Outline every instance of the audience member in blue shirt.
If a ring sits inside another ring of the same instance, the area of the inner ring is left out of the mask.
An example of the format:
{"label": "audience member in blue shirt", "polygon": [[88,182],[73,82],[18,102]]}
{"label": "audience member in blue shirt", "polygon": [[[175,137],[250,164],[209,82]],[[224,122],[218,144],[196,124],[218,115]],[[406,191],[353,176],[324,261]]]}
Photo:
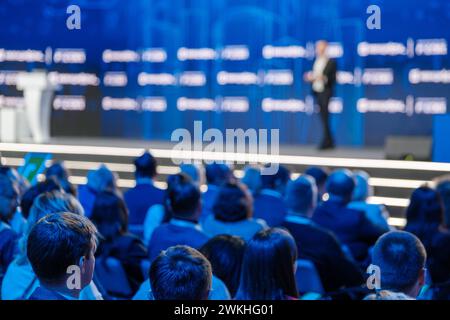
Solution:
{"label": "audience member in blue shirt", "polygon": [[384,232],[384,230],[373,224],[366,216],[364,212],[348,208],[348,204],[351,199],[355,184],[352,172],[345,169],[334,171],[329,177],[327,181],[327,190],[329,195],[329,199],[321,204],[315,211],[312,220],[321,226],[332,231],[342,243],[348,247],[352,254],[354,259],[364,265],[367,258],[369,249]]}
{"label": "audience member in blue shirt", "polygon": [[[95,226],[86,218],[81,215],[70,213],[47,215],[34,225],[28,237],[27,244],[27,255],[33,269],[41,285],[30,295],[29,300],[79,300],[80,291],[92,282],[95,265],[96,236],[97,232]],[[74,271],[69,268],[77,265],[79,273],[79,279],[74,278]]]}
{"label": "audience member in blue shirt", "polygon": [[125,272],[131,291],[129,298],[133,296],[144,279],[141,267],[142,262],[148,257],[147,249],[139,238],[128,232],[128,212],[125,203],[121,197],[111,192],[103,192],[97,195],[92,212],[91,219],[96,226],[102,238],[99,244],[96,256],[99,263],[106,263],[106,258],[115,258],[120,262]]}
{"label": "audience member in blue shirt", "polygon": [[203,230],[208,236],[213,237],[220,234],[226,234],[239,236],[248,241],[256,233],[262,229],[267,228],[267,224],[262,219],[252,219],[253,201],[251,194],[243,184],[237,183],[227,183],[220,188],[215,200],[213,207],[213,215],[209,215],[202,223]]}
{"label": "audience member in blue shirt", "polygon": [[246,166],[244,170],[244,174],[241,180],[242,183],[245,184],[251,193],[254,198],[261,191],[262,187],[261,169],[257,167],[247,166]]}
{"label": "audience member in blue shirt", "polygon": [[167,194],[167,205],[171,214],[171,218],[169,222],[163,224],[155,229],[150,240],[148,249],[149,255],[151,261],[158,256],[161,251],[176,245],[187,245],[197,249],[201,247],[209,238],[202,230],[198,222],[201,210],[201,196],[199,188],[195,185],[187,175],[181,173],[173,176],[177,181],[173,181],[173,185]]}
{"label": "audience member in blue shirt", "polygon": [[2,281],[4,273],[5,273],[10,263],[12,262],[17,251],[17,243],[18,235],[10,228],[9,222],[18,207],[18,191],[13,182],[6,174],[0,174],[0,286]]}
{"label": "audience member in blue shirt", "polygon": [[322,281],[322,285],[326,292],[332,292],[344,287],[356,287],[361,285],[364,281],[363,275],[356,264],[344,254],[340,243],[332,232],[319,226],[311,220],[316,205],[317,197],[317,190],[314,178],[308,175],[303,175],[288,184],[286,195],[286,201],[289,211],[283,226],[289,230],[296,242],[300,259],[308,260],[314,263]]}
{"label": "audience member in blue shirt", "polygon": [[213,291],[214,289],[214,275],[224,282],[231,296],[234,297],[239,286],[240,280],[241,269],[243,257],[245,251],[246,243],[242,238],[236,236],[226,235],[218,235],[207,242],[199,251],[210,261],[213,272]]}
{"label": "audience member in blue shirt", "polygon": [[283,199],[287,183],[290,179],[290,171],[285,167],[280,165],[277,172],[272,175],[261,175],[263,186],[261,192],[254,197],[254,217],[264,220],[270,227],[280,226],[282,224],[287,213],[287,210]]}
{"label": "audience member in blue shirt", "polygon": [[65,192],[71,194],[76,197],[77,197],[77,190],[73,184],[69,182],[70,173],[68,169],[64,167],[63,163],[59,162],[55,162],[57,163],[53,163],[50,167],[48,167],[45,173],[46,179],[50,178],[54,178]]}
{"label": "audience member in blue shirt", "polygon": [[317,188],[317,203],[318,205],[322,203],[324,194],[326,193],[326,182],[329,174],[329,170],[326,168],[314,166],[307,168],[304,173],[305,174],[310,176],[314,178]]}
{"label": "audience member in blue shirt", "polygon": [[151,265],[149,275],[152,296],[156,300],[207,300],[211,291],[212,277],[212,271],[210,262],[198,251],[188,246],[175,246],[161,252]]}
{"label": "audience member in blue shirt", "polygon": [[207,183],[207,189],[202,195],[202,211],[200,219],[202,222],[208,216],[213,213],[212,209],[220,186],[232,180],[233,173],[227,165],[217,163],[213,163],[209,164],[205,167],[205,171]]}
{"label": "audience member in blue shirt", "polygon": [[153,180],[157,173],[157,161],[149,152],[145,152],[142,156],[138,157],[134,162],[135,168],[135,172],[136,186],[128,190],[124,195],[125,201],[129,210],[129,221],[130,225],[143,225],[147,213],[150,207],[156,204],[163,204],[164,191],[161,189],[155,186]]}

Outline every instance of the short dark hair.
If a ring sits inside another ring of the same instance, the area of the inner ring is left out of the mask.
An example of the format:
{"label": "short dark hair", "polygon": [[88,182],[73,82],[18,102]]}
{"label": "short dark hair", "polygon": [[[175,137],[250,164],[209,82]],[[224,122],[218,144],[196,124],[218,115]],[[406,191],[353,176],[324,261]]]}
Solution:
{"label": "short dark hair", "polygon": [[156,175],[157,171],[157,162],[155,158],[148,152],[145,152],[144,154],[134,160],[134,163],[136,171],[136,175],[141,177],[145,177],[152,178]]}
{"label": "short dark hair", "polygon": [[101,235],[107,239],[111,240],[111,239],[128,231],[128,210],[125,201],[118,195],[111,191],[105,191],[100,193],[96,196],[92,210],[91,217],[92,222],[97,226]]}
{"label": "short dark hair", "polygon": [[290,297],[294,298],[298,296],[294,270],[294,265],[297,259],[297,247],[294,239],[287,230],[278,228],[270,228],[258,232],[248,243],[244,255],[241,273],[240,285],[236,295],[236,300],[284,300]]}
{"label": "short dark hair", "polygon": [[227,183],[220,188],[217,195],[212,209],[215,217],[218,220],[228,222],[234,222],[244,220],[251,217],[252,213],[252,199],[250,194],[242,183]]}
{"label": "short dark hair", "polygon": [[289,182],[287,188],[285,201],[288,208],[295,212],[300,213],[306,213],[311,207],[316,199],[317,187],[314,178],[308,175],[302,175],[295,180]]}
{"label": "short dark hair", "polygon": [[27,190],[22,197],[20,204],[22,214],[26,219],[28,216],[31,208],[35,199],[40,195],[47,192],[58,191],[64,191],[60,185],[55,178],[51,177],[43,181],[38,183]]}
{"label": "short dark hair", "polygon": [[201,247],[200,251],[211,263],[213,274],[223,281],[228,289],[232,297],[234,297],[239,285],[242,261],[246,246],[246,242],[241,238],[237,236],[227,235],[218,235],[211,239]]}
{"label": "short dark hair", "polygon": [[199,208],[201,195],[199,188],[192,181],[190,177],[183,173],[180,173],[173,176],[170,190],[167,190],[167,198],[168,204],[173,215],[185,218],[191,217],[196,211]]}
{"label": "short dark hair", "polygon": [[34,272],[40,281],[44,283],[57,284],[61,282],[67,274],[67,268],[72,265],[78,265],[80,257],[88,257],[97,240],[97,232],[95,227],[86,217],[72,213],[57,213],[45,216],[36,223],[29,234],[27,244],[27,255]]}
{"label": "short dark hair", "polygon": [[57,163],[53,163],[50,167],[48,167],[45,174],[46,178],[49,178],[54,177],[58,182],[64,190],[66,192],[71,194],[75,196],[77,196],[77,191],[73,184],[70,183],[69,179],[70,173],[68,169],[60,162],[55,162]]}
{"label": "short dark hair", "polygon": [[408,232],[402,231],[391,231],[381,236],[376,243],[373,249],[372,256],[372,264],[380,268],[381,276],[380,282],[382,290],[391,290],[399,292],[407,292],[417,281],[421,270],[425,267],[426,259],[426,251],[420,240],[414,235]]}
{"label": "short dark hair", "polygon": [[311,167],[309,167],[304,173],[313,177],[315,180],[317,186],[320,187],[325,184],[328,177],[328,171],[326,168],[313,166]]}
{"label": "short dark hair", "polygon": [[199,251],[187,246],[175,246],[161,252],[151,265],[149,275],[153,297],[157,300],[198,300],[207,298],[211,287],[212,275],[211,264]]}
{"label": "short dark hair", "polygon": [[219,186],[227,182],[229,179],[231,175],[231,171],[229,167],[225,164],[217,163],[213,163],[206,165],[205,170],[206,179],[208,184],[216,185]]}
{"label": "short dark hair", "polygon": [[351,200],[354,188],[355,188],[355,182],[353,174],[350,170],[346,169],[340,169],[333,172],[327,179],[326,188],[329,194],[332,195],[337,196],[348,202]]}
{"label": "short dark hair", "polygon": [[[290,179],[290,177],[291,173],[289,169],[284,166],[280,165],[279,166],[277,171],[275,174],[267,175],[263,175],[261,176],[263,189],[264,188],[271,189],[276,189],[278,185],[282,184],[283,185],[287,184]],[[272,165],[268,164],[267,164],[263,167],[268,168]]]}
{"label": "short dark hair", "polygon": [[11,218],[14,213],[17,206],[19,196],[18,191],[13,182],[6,174],[0,174],[0,221],[7,222]]}

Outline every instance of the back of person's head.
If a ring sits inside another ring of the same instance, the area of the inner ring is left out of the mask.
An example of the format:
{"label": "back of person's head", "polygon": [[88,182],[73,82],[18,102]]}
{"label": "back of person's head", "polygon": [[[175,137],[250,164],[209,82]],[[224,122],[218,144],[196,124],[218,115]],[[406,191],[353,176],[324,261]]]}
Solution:
{"label": "back of person's head", "polygon": [[308,214],[312,212],[316,206],[317,202],[317,187],[314,178],[308,175],[301,175],[295,180],[289,182],[287,188],[285,200],[288,209],[295,213]]}
{"label": "back of person's head", "polygon": [[59,183],[52,177],[38,183],[27,190],[22,197],[20,204],[22,214],[26,220],[28,218],[31,208],[35,199],[40,195],[47,192],[58,191],[65,191],[61,187]]}
{"label": "back of person's head", "polygon": [[29,189],[30,185],[27,179],[22,176],[15,168],[7,166],[0,166],[0,175],[4,175],[8,176],[16,187],[18,191],[19,195],[19,197],[22,197],[25,192]]}
{"label": "back of person's head", "polygon": [[19,263],[26,263],[26,249],[28,237],[33,227],[40,219],[49,214],[64,212],[68,212],[80,215],[84,215],[84,209],[76,198],[70,194],[59,192],[61,191],[54,191],[50,192],[47,192],[40,195],[35,199],[31,208],[22,237],[19,242],[19,246],[20,252],[18,258]]}
{"label": "back of person's head", "polygon": [[436,181],[436,189],[440,195],[444,208],[444,218],[447,228],[450,228],[450,175],[443,177]]}
{"label": "back of person's head", "polygon": [[153,178],[156,176],[157,172],[157,162],[155,158],[148,152],[145,152],[144,154],[134,160],[135,169],[135,173],[137,178]]}
{"label": "back of person's head", "polygon": [[118,236],[125,234],[128,230],[128,210],[124,200],[120,196],[113,192],[109,191],[105,191],[96,195],[91,215],[91,219],[98,229],[100,234],[107,240],[111,240]]}
{"label": "back of person's head", "polygon": [[226,235],[218,235],[211,239],[201,247],[200,251],[211,263],[213,274],[223,281],[228,289],[232,297],[235,295],[239,285],[242,262],[246,244],[242,238],[236,236]]}
{"label": "back of person's head", "polygon": [[[285,166],[279,165],[277,172],[274,174],[266,174],[261,176],[262,180],[262,187],[266,189],[269,189],[277,191],[281,193],[282,194],[284,194],[286,186],[290,179],[291,172]],[[265,168],[269,168],[272,164],[267,164],[266,163]]]}
{"label": "back of person's head", "polygon": [[87,178],[87,184],[90,189],[96,193],[99,193],[105,191],[113,191],[117,190],[117,184],[116,182],[117,178],[116,174],[109,170],[107,166],[102,165],[97,169],[89,172]]}
{"label": "back of person's head", "polygon": [[207,184],[219,186],[229,181],[231,177],[232,174],[230,169],[226,164],[216,163],[215,162],[210,164],[206,165],[205,170]]}
{"label": "back of person's head", "polygon": [[369,182],[370,176],[367,172],[363,171],[355,171],[354,173],[355,187],[353,191],[352,198],[353,201],[366,201],[368,197],[372,196],[373,194],[373,189],[370,185]]}
{"label": "back of person's head", "polygon": [[211,289],[212,275],[211,264],[199,251],[187,246],[174,246],[162,251],[158,257],[152,262],[149,275],[151,286],[152,294],[155,300],[206,300]]}
{"label": "back of person's head", "polygon": [[324,187],[329,174],[328,169],[321,167],[314,166],[307,168],[304,173],[307,175],[312,176],[315,180],[318,189]]}
{"label": "back of person's head", "polygon": [[236,295],[236,299],[241,300],[282,300],[291,297],[298,297],[295,276],[295,266],[297,258],[297,247],[295,241],[287,230],[276,228],[271,228],[258,232],[248,243],[244,255],[241,273],[240,285]]}
{"label": "back of person's head", "polygon": [[33,227],[29,235],[27,245],[27,255],[34,272],[41,283],[40,284],[54,286],[65,285],[68,277],[74,272],[68,273],[69,266],[78,266],[80,269],[80,284],[82,288],[88,285],[92,280],[95,262],[94,255],[97,241],[96,228],[88,219],[83,216],[72,213],[57,213],[48,215],[38,221]]}
{"label": "back of person's head", "polygon": [[242,183],[246,185],[253,195],[257,195],[262,188],[262,185],[261,170],[256,167],[248,166],[244,168],[244,175],[241,180]]}
{"label": "back of person's head", "polygon": [[202,168],[197,166],[193,164],[183,164],[181,165],[180,166],[180,172],[181,172],[189,176],[194,183],[198,186],[200,186],[203,182],[203,175]]}
{"label": "back of person's head", "polygon": [[251,195],[243,184],[237,183],[225,183],[219,190],[214,202],[212,210],[214,214],[215,219],[225,222],[235,222],[244,220],[252,217],[253,200]]}
{"label": "back of person's head", "polygon": [[405,230],[413,233],[419,237],[426,247],[430,244],[431,238],[438,230],[439,226],[444,224],[443,217],[443,206],[438,192],[435,190],[427,186],[423,186],[415,189],[410,198],[410,202],[406,212],[407,223]]}
{"label": "back of person's head", "polygon": [[18,204],[18,199],[19,195],[16,187],[13,182],[7,174],[0,174],[0,222],[4,222],[8,223],[14,214],[17,208]]}
{"label": "back of person's head", "polygon": [[197,220],[200,213],[201,199],[201,194],[199,189],[186,174],[180,173],[172,176],[172,185],[167,192],[167,204],[173,216],[172,217],[190,220]]}
{"label": "back of person's head", "polygon": [[426,262],[426,251],[420,240],[414,235],[408,232],[402,231],[391,231],[381,236],[376,243],[372,252],[372,265],[379,267],[380,273],[380,285],[382,290],[390,290],[396,292],[401,292],[415,298],[419,292],[424,280],[424,269]]}
{"label": "back of person's head", "polygon": [[69,171],[61,162],[55,162],[57,163],[53,163],[50,167],[48,167],[45,174],[46,178],[50,178],[51,177],[55,178],[64,190],[64,191],[73,195],[76,196],[76,189],[69,181],[70,172]]}
{"label": "back of person's head", "polygon": [[329,193],[330,197],[334,197],[335,199],[339,199],[344,202],[348,202],[351,201],[353,191],[355,187],[355,181],[353,175],[351,171],[347,169],[340,169],[335,171],[328,177],[326,185],[327,192]]}

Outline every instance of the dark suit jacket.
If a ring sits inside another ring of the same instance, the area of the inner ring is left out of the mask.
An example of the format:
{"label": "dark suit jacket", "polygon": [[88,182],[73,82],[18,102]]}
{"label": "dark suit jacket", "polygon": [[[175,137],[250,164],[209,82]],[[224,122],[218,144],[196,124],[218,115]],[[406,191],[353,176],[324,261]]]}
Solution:
{"label": "dark suit jacket", "polygon": [[187,245],[193,248],[198,249],[210,239],[203,231],[191,227],[175,225],[170,222],[169,223],[165,223],[155,229],[150,240],[148,250],[150,261],[153,261],[159,254],[163,250],[176,245]]}
{"label": "dark suit jacket", "polygon": [[283,222],[287,214],[287,209],[284,202],[282,198],[274,196],[268,194],[260,193],[254,197],[254,208],[253,217],[256,219],[260,219],[264,220],[271,227],[275,227],[280,226]]}
{"label": "dark suit jacket", "polygon": [[312,218],[314,222],[327,229],[332,231],[342,243],[348,246],[355,259],[361,262],[367,258],[368,250],[384,232],[381,228],[377,227],[368,220],[364,212],[348,208],[344,203],[329,200],[321,204],[316,210]]}
{"label": "dark suit jacket", "polygon": [[129,224],[134,225],[143,225],[148,209],[155,204],[162,204],[164,196],[164,190],[158,188],[150,184],[146,184],[137,184],[134,188],[130,189],[124,194],[124,198],[126,203],[129,210]]}
{"label": "dark suit jacket", "polygon": [[4,228],[4,229],[0,231],[0,285],[1,283],[1,277],[6,271],[9,265],[13,260],[15,255],[17,252],[17,246],[18,236],[13,230],[8,228]]}
{"label": "dark suit jacket", "polygon": [[285,221],[283,225],[290,232],[294,238],[298,248],[299,258],[308,260],[314,263],[320,276],[325,292],[335,291],[342,287],[353,287],[361,285],[364,280],[363,276],[357,265],[346,257],[337,238],[328,230],[322,228],[313,222],[305,223],[299,223],[295,221]]}
{"label": "dark suit jacket", "polygon": [[333,94],[334,87],[336,83],[336,79],[337,67],[336,61],[332,59],[329,59],[324,69],[323,74],[327,79],[327,80],[325,84],[324,93],[328,93],[331,97]]}
{"label": "dark suit jacket", "polygon": [[28,299],[29,300],[69,300],[65,298],[65,297],[58,293],[41,286],[40,286],[36,288]]}

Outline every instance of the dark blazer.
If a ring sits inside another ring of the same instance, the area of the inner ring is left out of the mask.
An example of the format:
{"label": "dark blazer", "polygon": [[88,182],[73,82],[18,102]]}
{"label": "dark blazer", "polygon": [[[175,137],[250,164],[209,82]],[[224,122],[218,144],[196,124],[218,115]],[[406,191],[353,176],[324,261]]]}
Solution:
{"label": "dark blazer", "polygon": [[196,249],[198,249],[209,240],[209,237],[202,231],[190,226],[180,226],[169,222],[170,223],[165,223],[155,229],[149,243],[148,250],[150,261],[153,261],[159,254],[163,250],[176,245],[187,245]]}
{"label": "dark blazer", "polygon": [[336,81],[337,65],[335,60],[333,59],[329,59],[324,69],[323,74],[327,79],[326,84],[325,82],[324,93],[330,94],[328,95],[332,96],[333,94],[334,87],[336,83]]}
{"label": "dark blazer", "polygon": [[69,300],[65,298],[65,297],[58,293],[41,286],[40,286],[36,288],[28,299],[29,300]]}
{"label": "dark blazer", "polygon": [[134,294],[138,289],[141,283],[145,280],[143,275],[141,266],[143,261],[148,258],[147,249],[141,240],[133,234],[127,233],[109,241],[101,241],[95,256],[104,258],[113,257],[120,261],[127,276],[127,279]]}
{"label": "dark blazer", "polygon": [[364,281],[363,275],[356,264],[346,257],[342,249],[339,241],[330,231],[323,228],[311,221],[308,223],[300,223],[292,221],[286,221],[282,224],[292,235],[296,242],[300,259],[305,259],[314,263],[320,276],[325,292],[337,291],[340,287],[355,287],[361,285]]}
{"label": "dark blazer", "polygon": [[4,228],[4,229],[0,231],[0,285],[1,283],[1,277],[6,271],[9,265],[13,260],[18,250],[17,244],[18,236],[13,230],[8,228]]}
{"label": "dark blazer", "polygon": [[329,200],[322,203],[316,210],[312,218],[314,222],[327,229],[333,232],[342,243],[348,246],[354,258],[360,262],[364,261],[367,258],[368,250],[385,231],[370,222],[364,212],[348,208],[343,202]]}
{"label": "dark blazer", "polygon": [[284,202],[282,198],[268,194],[260,193],[254,197],[254,208],[253,217],[256,219],[260,219],[265,220],[268,226],[273,227],[280,226],[283,222],[287,214],[287,209]]}
{"label": "dark blazer", "polygon": [[148,209],[152,206],[156,204],[162,204],[164,197],[164,190],[158,188],[150,184],[143,184],[137,184],[134,188],[130,189],[124,194],[124,198],[126,203],[129,210],[129,224],[134,225],[143,225]]}

